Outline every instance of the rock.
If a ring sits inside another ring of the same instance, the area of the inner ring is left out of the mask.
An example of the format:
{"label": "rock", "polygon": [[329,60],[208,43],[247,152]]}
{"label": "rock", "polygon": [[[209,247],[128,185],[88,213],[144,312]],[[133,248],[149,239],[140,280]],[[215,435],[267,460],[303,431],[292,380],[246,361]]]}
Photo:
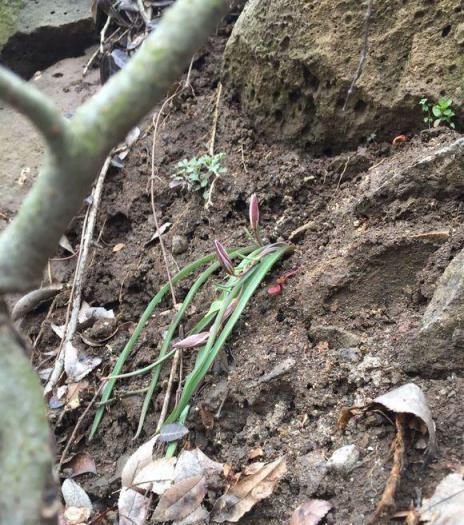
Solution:
{"label": "rock", "polygon": [[316,492],[327,471],[327,463],[321,450],[315,450],[307,454],[298,458],[295,464],[295,475],[298,480],[300,487],[304,488],[304,493],[308,496],[310,496]]}
{"label": "rock", "polygon": [[462,250],[450,263],[438,281],[434,294],[423,315],[421,328],[418,333],[413,335],[406,351],[404,369],[409,372],[419,372],[423,375],[433,375],[438,372],[451,372],[464,369],[464,250]]}
{"label": "rock", "polygon": [[356,445],[352,444],[341,447],[336,450],[332,455],[327,462],[327,469],[335,472],[343,474],[347,474],[351,472],[356,466],[359,459],[360,453]]}
{"label": "rock", "polygon": [[174,255],[178,255],[183,253],[187,251],[188,247],[188,241],[186,237],[182,235],[174,235],[172,239],[172,250],[171,250]]}
{"label": "rock", "polygon": [[235,91],[241,103],[254,120],[255,126],[268,134],[327,152],[357,145],[375,132],[379,141],[425,127],[418,102],[423,96],[435,102],[442,93],[452,98],[456,112],[462,113],[462,78],[464,74],[463,35],[464,11],[456,9],[456,0],[441,0],[439,10],[427,5],[421,0],[411,0],[407,3],[387,2],[374,3],[369,25],[369,43],[368,56],[345,109],[344,105],[363,50],[366,4],[357,0],[249,0],[235,26],[226,48],[222,78],[228,88]]}
{"label": "rock", "polygon": [[67,0],[58,3],[54,0],[42,0],[31,2],[26,2],[19,0],[6,0],[0,6],[0,58],[3,63],[25,78],[30,78],[36,71],[45,69],[54,63],[67,57],[78,56],[96,40],[93,21],[91,15],[91,0]]}
{"label": "rock", "polygon": [[464,180],[462,176],[462,171],[464,167],[464,139],[460,138],[449,144],[436,146],[427,152],[417,154],[423,158],[417,162],[411,162],[411,153],[398,156],[396,169],[392,169],[391,165],[381,166],[369,173],[360,186],[362,195],[355,204],[355,212],[366,216],[378,211],[383,213],[386,205],[395,201],[421,197],[430,198],[460,198],[464,190]]}
{"label": "rock", "polygon": [[[0,169],[0,211],[10,216],[14,215],[19,205],[30,188],[37,174],[46,148],[40,136],[27,119],[0,101],[0,157],[2,161]],[[58,62],[31,81],[39,90],[52,99],[54,103],[62,113],[72,112],[85,100],[99,89],[100,85],[98,70],[90,70],[86,77],[86,82],[82,83],[82,70],[93,50],[89,50],[88,54],[78,58],[68,59]],[[25,179],[21,181],[21,172],[29,173]],[[0,230],[6,225],[5,221],[0,221]]]}
{"label": "rock", "polygon": [[347,348],[341,348],[339,351],[339,355],[341,360],[352,363],[356,363],[360,361],[362,357],[361,351],[358,348],[354,347],[351,347]]}

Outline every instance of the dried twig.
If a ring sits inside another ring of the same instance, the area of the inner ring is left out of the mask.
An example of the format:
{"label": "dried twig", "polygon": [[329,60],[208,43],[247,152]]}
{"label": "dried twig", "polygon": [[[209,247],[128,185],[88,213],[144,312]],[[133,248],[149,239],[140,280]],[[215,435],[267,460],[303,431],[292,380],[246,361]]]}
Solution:
{"label": "dried twig", "polygon": [[[220,100],[222,92],[222,84],[223,83],[219,82],[217,90],[216,100],[213,119],[213,123],[210,142],[209,145],[209,155],[212,156],[214,155],[215,139],[216,139],[217,125],[219,114],[219,110]],[[215,175],[210,188],[207,201],[205,207],[208,208],[213,204],[212,200],[212,196],[214,188],[218,175]]]}
{"label": "dried twig", "polygon": [[96,218],[101,198],[104,181],[112,158],[108,156],[98,177],[96,185],[92,193],[92,202],[88,210],[87,218],[83,232],[81,246],[79,250],[79,257],[76,266],[75,274],[69,303],[72,304],[70,316],[67,315],[67,321],[65,327],[65,333],[58,356],[55,362],[54,368],[45,389],[45,394],[49,393],[59,381],[64,368],[67,348],[72,341],[77,328],[79,311],[81,307],[82,290],[85,279],[87,264],[87,260],[95,226]]}
{"label": "dried twig", "polygon": [[368,0],[365,18],[364,32],[363,41],[363,45],[358,66],[355,73],[347,94],[342,110],[345,111],[350,97],[353,91],[358,80],[362,73],[364,64],[368,55],[369,46],[368,37],[370,20],[372,12],[372,8],[373,0]]}
{"label": "dried twig", "polygon": [[367,525],[378,525],[389,522],[389,514],[395,509],[395,494],[399,485],[401,473],[404,464],[405,448],[404,438],[405,426],[405,415],[400,413],[396,415],[396,435],[392,443],[393,453],[393,463],[391,471],[383,492],[381,499],[374,512],[367,521]]}

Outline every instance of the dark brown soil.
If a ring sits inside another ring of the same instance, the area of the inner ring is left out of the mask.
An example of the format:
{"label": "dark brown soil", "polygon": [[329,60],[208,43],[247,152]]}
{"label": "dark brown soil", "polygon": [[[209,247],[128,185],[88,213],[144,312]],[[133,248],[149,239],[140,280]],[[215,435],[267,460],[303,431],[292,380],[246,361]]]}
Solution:
{"label": "dark brown soil", "polygon": [[[189,250],[170,259],[171,272],[211,250],[215,238],[230,246],[246,245],[247,204],[253,191],[259,195],[264,235],[272,241],[287,239],[296,228],[310,222],[306,231],[293,237],[296,251],[277,268],[267,283],[283,272],[298,267],[280,295],[269,296],[264,285],[255,295],[229,341],[221,363],[207,377],[205,385],[195,397],[188,423],[190,445],[197,445],[213,459],[233,465],[238,470],[247,463],[249,450],[261,445],[266,461],[286,454],[289,470],[273,494],[240,520],[248,525],[285,525],[292,511],[306,496],[327,499],[334,505],[325,522],[343,525],[365,523],[379,499],[391,466],[389,447],[395,431],[388,420],[379,416],[357,417],[343,433],[335,426],[342,408],[359,403],[412,380],[426,392],[437,426],[439,453],[429,463],[408,434],[407,462],[397,499],[398,509],[406,509],[421,493],[428,496],[452,464],[464,462],[462,408],[464,400],[464,382],[459,370],[432,377],[426,369],[421,376],[407,376],[403,353],[406,337],[416,328],[440,274],[463,244],[463,207],[460,200],[419,197],[400,198],[373,213],[358,216],[355,211],[369,168],[383,162],[388,170],[423,157],[428,150],[457,138],[455,132],[424,133],[397,147],[387,144],[360,145],[357,151],[330,158],[315,158],[310,151],[293,150],[292,145],[266,140],[249,123],[225,88],[220,106],[215,151],[226,153],[227,174],[218,181],[213,196],[214,206],[207,211],[200,195],[169,190],[170,176],[177,161],[205,153],[211,132],[221,56],[226,34],[220,34],[210,40],[209,50],[196,57],[190,80],[192,89],[184,89],[169,107],[157,136],[155,196],[163,222],[173,223],[165,238],[169,253],[174,234],[186,236]],[[146,244],[155,232],[148,193],[152,132],[139,141],[121,170],[112,170],[107,180],[84,298],[89,304],[114,308],[121,331],[103,347],[85,350],[101,356],[104,364],[90,378],[79,408],[68,412],[50,410],[59,455],[103,375],[107,375],[142,311],[166,279],[159,243]],[[100,510],[114,507],[120,485],[117,465],[154,432],[162,398],[156,397],[140,439],[133,440],[143,396],[136,394],[109,405],[96,439],[86,442],[94,410],[86,417],[71,452],[88,451],[96,461],[98,474],[79,477]],[[171,318],[172,308],[167,299],[148,325],[125,370],[139,368],[155,360],[162,333]],[[346,476],[329,473],[319,477],[315,465],[342,445],[355,443],[361,451],[359,466]],[[68,290],[59,297],[58,306],[46,324],[36,363],[59,344],[48,323],[63,323]],[[75,260],[52,262],[52,276],[64,282],[72,277]],[[214,413],[227,398],[212,431],[203,428],[198,407]],[[33,339],[48,308],[43,307],[40,316],[31,316],[23,325]],[[149,382],[145,377],[120,382],[122,391],[141,388]],[[77,217],[68,234],[72,243],[78,245],[82,219]],[[188,282],[176,291],[179,302],[188,290]],[[202,312],[211,297],[203,296],[196,309]],[[118,242],[125,245],[119,252],[111,251]],[[187,370],[192,362],[187,354],[184,365]]]}

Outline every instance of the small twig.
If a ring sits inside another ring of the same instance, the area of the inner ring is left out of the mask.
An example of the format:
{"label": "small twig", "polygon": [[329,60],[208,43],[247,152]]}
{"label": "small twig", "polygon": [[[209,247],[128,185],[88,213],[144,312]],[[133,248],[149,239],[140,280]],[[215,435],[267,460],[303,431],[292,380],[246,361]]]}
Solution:
{"label": "small twig", "polygon": [[143,0],[137,0],[137,5],[140,13],[146,26],[149,26],[151,19],[145,8],[144,3],[143,5]]}
{"label": "small twig", "polygon": [[172,362],[171,369],[162,408],[159,418],[155,433],[159,432],[166,418],[167,413],[172,392],[173,384],[177,369],[180,358],[181,352],[178,350],[174,355]]}
{"label": "small twig", "polygon": [[[219,82],[217,90],[216,100],[214,112],[210,143],[209,144],[209,155],[212,156],[214,155],[214,151],[215,143],[219,113],[220,100],[222,92],[222,84],[223,83]],[[216,174],[211,184],[209,192],[207,201],[204,208],[208,208],[213,205],[212,196],[216,182],[219,176]]]}
{"label": "small twig", "polygon": [[363,41],[363,45],[358,66],[354,75],[352,82],[350,86],[343,106],[342,111],[345,111],[350,97],[353,91],[358,80],[362,73],[364,64],[368,55],[369,45],[368,38],[370,18],[371,18],[373,0],[368,0],[365,18],[364,32]]}
{"label": "small twig", "polygon": [[339,177],[339,178],[336,189],[338,191],[339,188],[343,177],[346,171],[350,161],[353,156],[354,155],[350,155],[347,160],[341,173]]}
{"label": "small twig", "polygon": [[92,203],[89,208],[87,218],[83,232],[81,246],[79,250],[79,257],[76,266],[75,274],[70,299],[70,305],[72,299],[72,307],[70,315],[67,319],[65,331],[65,335],[60,346],[60,350],[51,375],[45,389],[45,394],[49,393],[59,381],[64,368],[68,344],[71,343],[77,328],[79,311],[81,307],[81,303],[82,291],[86,273],[87,264],[87,260],[96,222],[96,218],[101,198],[105,178],[112,158],[108,156],[102,168],[95,187],[92,193]]}
{"label": "small twig", "polygon": [[193,95],[195,96],[195,93],[193,88],[190,82],[191,70],[192,72],[193,64],[195,59],[195,55],[193,55],[190,63],[186,79],[184,83],[184,89],[189,88],[191,89]]}
{"label": "small twig", "polygon": [[387,521],[387,516],[391,513],[395,506],[395,494],[400,482],[401,473],[404,464],[405,448],[404,438],[405,426],[405,414],[396,414],[396,435],[392,443],[393,451],[393,463],[391,471],[383,492],[381,499],[374,512],[367,521],[367,525],[378,525]]}
{"label": "small twig", "polygon": [[100,33],[100,45],[99,49],[101,54],[103,54],[104,50],[104,41],[105,43],[106,32],[108,29],[112,19],[109,15]]}
{"label": "small twig", "polygon": [[97,390],[89,403],[78,419],[69,439],[62,453],[57,469],[58,472],[60,472],[62,465],[65,461],[70,448],[81,425],[85,417],[91,408],[94,404],[97,398],[100,394],[105,384],[104,380]]}

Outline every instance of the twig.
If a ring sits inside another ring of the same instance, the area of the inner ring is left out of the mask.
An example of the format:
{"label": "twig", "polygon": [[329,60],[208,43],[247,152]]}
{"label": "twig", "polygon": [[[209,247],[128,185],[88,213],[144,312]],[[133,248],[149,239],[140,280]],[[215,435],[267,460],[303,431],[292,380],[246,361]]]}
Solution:
{"label": "twig", "polygon": [[339,188],[343,177],[346,171],[350,161],[352,159],[353,155],[350,155],[347,160],[341,173],[339,177],[339,178],[336,189],[338,191]]}
{"label": "twig", "polygon": [[378,525],[387,521],[388,514],[394,509],[395,505],[394,497],[400,481],[401,472],[404,464],[405,446],[404,440],[405,422],[405,414],[396,414],[396,435],[392,443],[393,451],[393,463],[391,471],[383,492],[381,499],[374,512],[367,521],[367,525]]}
{"label": "twig", "polygon": [[65,330],[65,335],[62,341],[61,349],[55,362],[54,368],[45,389],[45,394],[49,393],[58,382],[64,369],[67,348],[72,341],[77,328],[79,311],[81,307],[82,290],[85,278],[87,265],[87,260],[96,222],[96,218],[101,198],[104,181],[112,158],[108,156],[99,175],[94,191],[92,193],[92,203],[88,211],[88,219],[85,226],[82,243],[79,252],[79,257],[77,262],[72,290],[70,300],[72,299],[72,308],[70,317]]}
{"label": "twig", "polygon": [[368,38],[370,18],[371,18],[373,0],[368,0],[365,18],[364,30],[363,45],[358,66],[354,75],[352,82],[350,86],[343,106],[342,111],[345,111],[350,97],[353,91],[358,80],[362,73],[364,64],[368,55],[369,45]]}
{"label": "twig", "polygon": [[171,366],[171,369],[166,390],[165,396],[163,401],[163,405],[161,411],[156,429],[156,433],[159,432],[166,418],[167,413],[172,392],[173,384],[180,358],[182,353],[179,349],[174,355]]}
{"label": "twig", "polygon": [[184,89],[189,88],[191,89],[193,95],[195,96],[195,93],[193,88],[190,82],[190,78],[193,65],[195,59],[195,55],[193,55],[190,63],[186,79],[184,83]]}
{"label": "twig", "polygon": [[97,390],[89,403],[78,419],[69,439],[62,453],[57,469],[59,473],[62,465],[65,461],[70,448],[81,425],[85,417],[91,408],[94,404],[97,398],[100,394],[105,384],[105,381],[103,381]]}
{"label": "twig", "polygon": [[137,5],[140,13],[146,26],[149,26],[151,19],[147,12],[143,3],[143,0],[137,0]]}
{"label": "twig", "polygon": [[[217,125],[219,114],[219,110],[220,100],[222,92],[222,83],[220,82],[218,83],[217,93],[214,114],[213,119],[213,123],[210,142],[209,145],[209,155],[212,156],[214,155],[215,139],[216,139]],[[207,202],[205,206],[208,209],[212,204],[213,206],[212,197],[213,191],[217,180],[219,176],[216,174],[211,184],[210,190],[209,190]]]}
{"label": "twig", "polygon": [[101,54],[103,54],[104,50],[104,43],[106,35],[106,32],[108,29],[112,19],[109,15],[100,33],[100,44],[99,49]]}

